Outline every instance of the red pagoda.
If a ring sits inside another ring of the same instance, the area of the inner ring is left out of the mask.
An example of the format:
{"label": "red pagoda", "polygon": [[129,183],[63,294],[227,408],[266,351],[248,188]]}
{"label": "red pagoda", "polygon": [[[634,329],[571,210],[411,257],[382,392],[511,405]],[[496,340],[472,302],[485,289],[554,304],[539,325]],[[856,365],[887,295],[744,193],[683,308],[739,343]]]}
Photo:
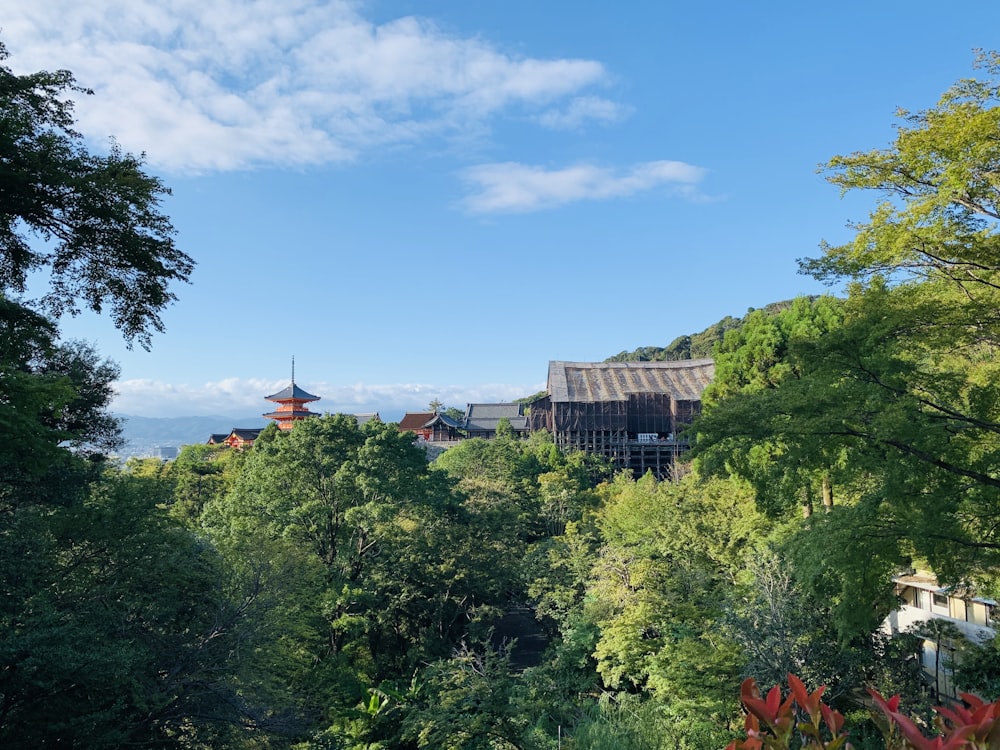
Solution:
{"label": "red pagoda", "polygon": [[268,400],[280,404],[273,412],[265,413],[264,417],[275,420],[280,430],[291,430],[295,422],[313,416],[318,416],[315,412],[310,411],[304,404],[320,400],[320,397],[310,394],[297,386],[294,379],[294,360],[293,358],[291,384],[280,392],[264,397]]}

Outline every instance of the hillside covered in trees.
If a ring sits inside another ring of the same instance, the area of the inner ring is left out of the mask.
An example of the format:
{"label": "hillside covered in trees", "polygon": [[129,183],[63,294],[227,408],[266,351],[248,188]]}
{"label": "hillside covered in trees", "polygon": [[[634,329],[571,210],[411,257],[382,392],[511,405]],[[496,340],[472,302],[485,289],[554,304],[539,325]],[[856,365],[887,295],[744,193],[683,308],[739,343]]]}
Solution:
{"label": "hillside covered in trees", "polygon": [[728,331],[738,330],[748,323],[752,316],[770,317],[793,305],[792,300],[778,302],[770,303],[759,309],[751,308],[743,318],[735,318],[729,315],[700,332],[678,336],[665,347],[648,346],[638,348],[630,352],[624,351],[603,360],[607,362],[650,361],[675,361],[713,357],[717,347],[722,343]]}
{"label": "hillside covered in trees", "polygon": [[[1000,643],[971,643],[923,628],[889,637],[878,625],[896,603],[890,579],[903,566],[927,566],[945,582],[997,597],[1000,542],[1000,319],[1000,172],[1000,60],[982,60],[988,79],[960,81],[929,111],[906,115],[889,148],[832,159],[827,177],[845,190],[874,191],[878,201],[853,242],[803,262],[803,271],[849,285],[846,297],[801,298],[748,313],[665,347],[618,357],[714,356],[717,374],[692,430],[694,470],[676,483],[618,475],[586,453],[561,453],[545,435],[465,440],[430,463],[408,433],[340,414],[309,419],[283,433],[272,426],[245,452],[191,445],[174,462],[134,461],[122,469],[105,461],[119,434],[107,410],[117,369],[88,345],[59,339],[57,318],[79,307],[109,310],[126,338],[148,346],[176,282],[187,280],[194,262],[174,246],[172,226],[158,208],[166,189],[130,154],[91,155],[80,142],[65,95],[76,85],[66,72],[18,76],[0,65],[0,160],[6,166],[0,243],[0,421],[5,431],[0,464],[0,745],[13,748],[120,747],[359,749],[714,749],[746,735],[739,685],[750,676],[766,691],[794,673],[842,715],[854,748],[887,747],[864,688],[899,695],[918,732],[934,733],[928,707],[936,700],[915,653],[926,637],[948,638],[961,658],[954,666],[955,684],[991,700],[1000,694]],[[52,293],[35,303],[22,298],[28,273],[49,273]],[[890,747],[920,746],[914,734],[895,734]]]}

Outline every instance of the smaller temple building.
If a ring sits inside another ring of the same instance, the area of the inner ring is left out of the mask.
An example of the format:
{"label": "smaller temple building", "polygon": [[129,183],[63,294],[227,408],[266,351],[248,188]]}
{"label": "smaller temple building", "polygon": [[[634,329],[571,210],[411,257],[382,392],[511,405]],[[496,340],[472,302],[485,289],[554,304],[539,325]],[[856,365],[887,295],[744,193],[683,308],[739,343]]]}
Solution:
{"label": "smaller temple building", "polygon": [[497,427],[501,420],[506,419],[514,435],[519,438],[525,438],[529,432],[528,422],[525,412],[525,404],[518,402],[503,402],[501,403],[471,403],[467,405],[463,428],[470,438],[478,437],[486,439],[494,439],[497,434]]}
{"label": "smaller temple building", "polygon": [[231,448],[242,449],[249,448],[257,438],[262,430],[262,428],[238,428],[234,427],[230,433],[211,434],[207,444],[214,445],[224,444]]}
{"label": "smaller temple building", "polygon": [[428,442],[454,442],[463,438],[459,431],[462,425],[446,415],[438,412],[431,411],[429,412],[406,412],[399,424],[399,430],[403,432],[408,431],[414,433],[418,439]]}

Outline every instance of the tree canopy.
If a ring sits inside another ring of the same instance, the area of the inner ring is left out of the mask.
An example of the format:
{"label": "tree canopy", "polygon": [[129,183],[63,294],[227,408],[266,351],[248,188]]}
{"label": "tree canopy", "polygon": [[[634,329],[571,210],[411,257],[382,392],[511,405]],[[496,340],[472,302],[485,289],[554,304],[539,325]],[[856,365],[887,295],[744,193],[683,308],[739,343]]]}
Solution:
{"label": "tree canopy", "polygon": [[[85,307],[100,313],[107,307],[114,322],[128,342],[136,341],[148,349],[151,333],[164,330],[159,313],[176,298],[169,284],[188,280],[194,261],[175,246],[173,225],[160,208],[162,198],[171,192],[159,179],[143,171],[143,157],[126,153],[114,142],[106,155],[91,153],[74,127],[72,96],[92,93],[77,84],[69,71],[41,72],[18,76],[6,65],[0,65],[0,292],[19,296],[27,290],[28,274],[41,270],[48,273],[49,288],[40,301],[42,310],[53,315],[72,314]],[[10,55],[0,41],[0,62]]]}
{"label": "tree canopy", "polygon": [[[832,159],[827,176],[843,189],[875,190],[882,199],[853,241],[802,263],[807,273],[850,284],[847,298],[801,298],[724,320],[706,332],[622,357],[672,358],[714,352],[717,374],[693,429],[698,466],[677,482],[609,475],[606,461],[581,453],[562,453],[544,432],[519,440],[505,423],[494,440],[463,440],[434,460],[393,425],[328,415],[265,430],[248,451],[189,445],[174,462],[134,461],[122,468],[105,464],[97,452],[113,447],[118,427],[107,411],[116,369],[87,345],[59,340],[55,315],[107,305],[126,338],[147,345],[174,281],[186,279],[191,267],[157,206],[166,189],[129,156],[93,157],[74,131],[68,94],[82,93],[66,71],[19,76],[0,69],[0,424],[7,439],[0,448],[0,741],[9,746],[347,749],[628,747],[697,750],[722,747],[743,723],[735,686],[748,674],[775,685],[791,670],[850,715],[863,682],[920,700],[919,636],[885,639],[875,629],[895,600],[889,579],[900,562],[923,558],[947,581],[1000,570],[1000,262],[999,87],[994,81],[959,81],[931,111],[908,114],[890,148]],[[996,693],[996,640],[967,648],[955,683]],[[30,273],[49,270],[52,292],[36,304],[20,300]],[[863,747],[865,723],[855,713],[845,719]],[[948,630],[930,624],[919,632],[940,644]],[[985,55],[984,68],[1000,78],[1000,59]],[[507,639],[512,631],[532,638],[532,649]],[[812,513],[813,498],[822,497],[827,513]]]}
{"label": "tree canopy", "polygon": [[[829,281],[848,283],[848,300],[822,330],[806,331],[769,371],[789,373],[752,387],[749,380],[709,406],[695,428],[702,467],[735,471],[755,482],[760,499],[774,508],[807,501],[823,477],[850,501],[855,539],[871,539],[866,548],[884,562],[918,558],[928,562],[944,581],[994,574],[1000,561],[1000,478],[1000,358],[1000,194],[998,126],[1000,122],[1000,58],[990,53],[978,61],[989,77],[959,81],[943,95],[935,107],[916,113],[903,112],[895,140],[888,148],[835,157],[825,166],[829,181],[847,191],[873,191],[880,199],[866,222],[858,223],[854,240],[841,246],[823,246],[822,257],[800,261],[803,271]],[[720,355],[720,372],[725,376],[728,360]]]}

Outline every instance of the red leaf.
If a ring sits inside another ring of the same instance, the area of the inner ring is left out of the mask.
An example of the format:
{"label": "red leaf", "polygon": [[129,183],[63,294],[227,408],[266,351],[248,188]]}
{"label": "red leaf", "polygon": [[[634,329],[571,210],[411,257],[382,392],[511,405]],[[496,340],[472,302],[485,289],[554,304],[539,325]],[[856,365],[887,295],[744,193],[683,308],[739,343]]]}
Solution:
{"label": "red leaf", "polygon": [[867,690],[879,708],[891,719],[893,713],[897,712],[900,700],[900,696],[897,694],[887,701],[876,691],[869,687]]}
{"label": "red leaf", "polygon": [[961,699],[975,710],[977,710],[986,706],[995,706],[999,704],[985,704],[983,700],[974,694],[959,692],[958,694]]}
{"label": "red leaf", "polygon": [[770,711],[768,705],[762,700],[752,698],[744,697],[742,701],[746,709],[756,717],[769,726],[773,726],[777,720],[776,712]]}
{"label": "red leaf", "polygon": [[934,742],[925,737],[911,720],[907,717],[897,712],[891,712],[889,715],[899,727],[901,732],[908,742],[918,750],[938,750],[941,748],[940,737]]}
{"label": "red leaf", "polygon": [[742,682],[740,694],[741,696],[741,700],[747,697],[759,699],[761,696],[756,682],[754,678],[751,677],[746,679]]}
{"label": "red leaf", "polygon": [[807,708],[809,703],[809,698],[807,690],[802,680],[792,673],[788,673],[787,677],[790,690],[795,699],[802,708]]}
{"label": "red leaf", "polygon": [[841,713],[830,708],[824,704],[820,704],[820,709],[822,712],[824,720],[834,738],[838,735],[844,723],[844,718]]}
{"label": "red leaf", "polygon": [[768,693],[766,700],[767,709],[770,711],[772,716],[777,717],[778,711],[781,704],[781,692],[779,687],[776,684]]}

